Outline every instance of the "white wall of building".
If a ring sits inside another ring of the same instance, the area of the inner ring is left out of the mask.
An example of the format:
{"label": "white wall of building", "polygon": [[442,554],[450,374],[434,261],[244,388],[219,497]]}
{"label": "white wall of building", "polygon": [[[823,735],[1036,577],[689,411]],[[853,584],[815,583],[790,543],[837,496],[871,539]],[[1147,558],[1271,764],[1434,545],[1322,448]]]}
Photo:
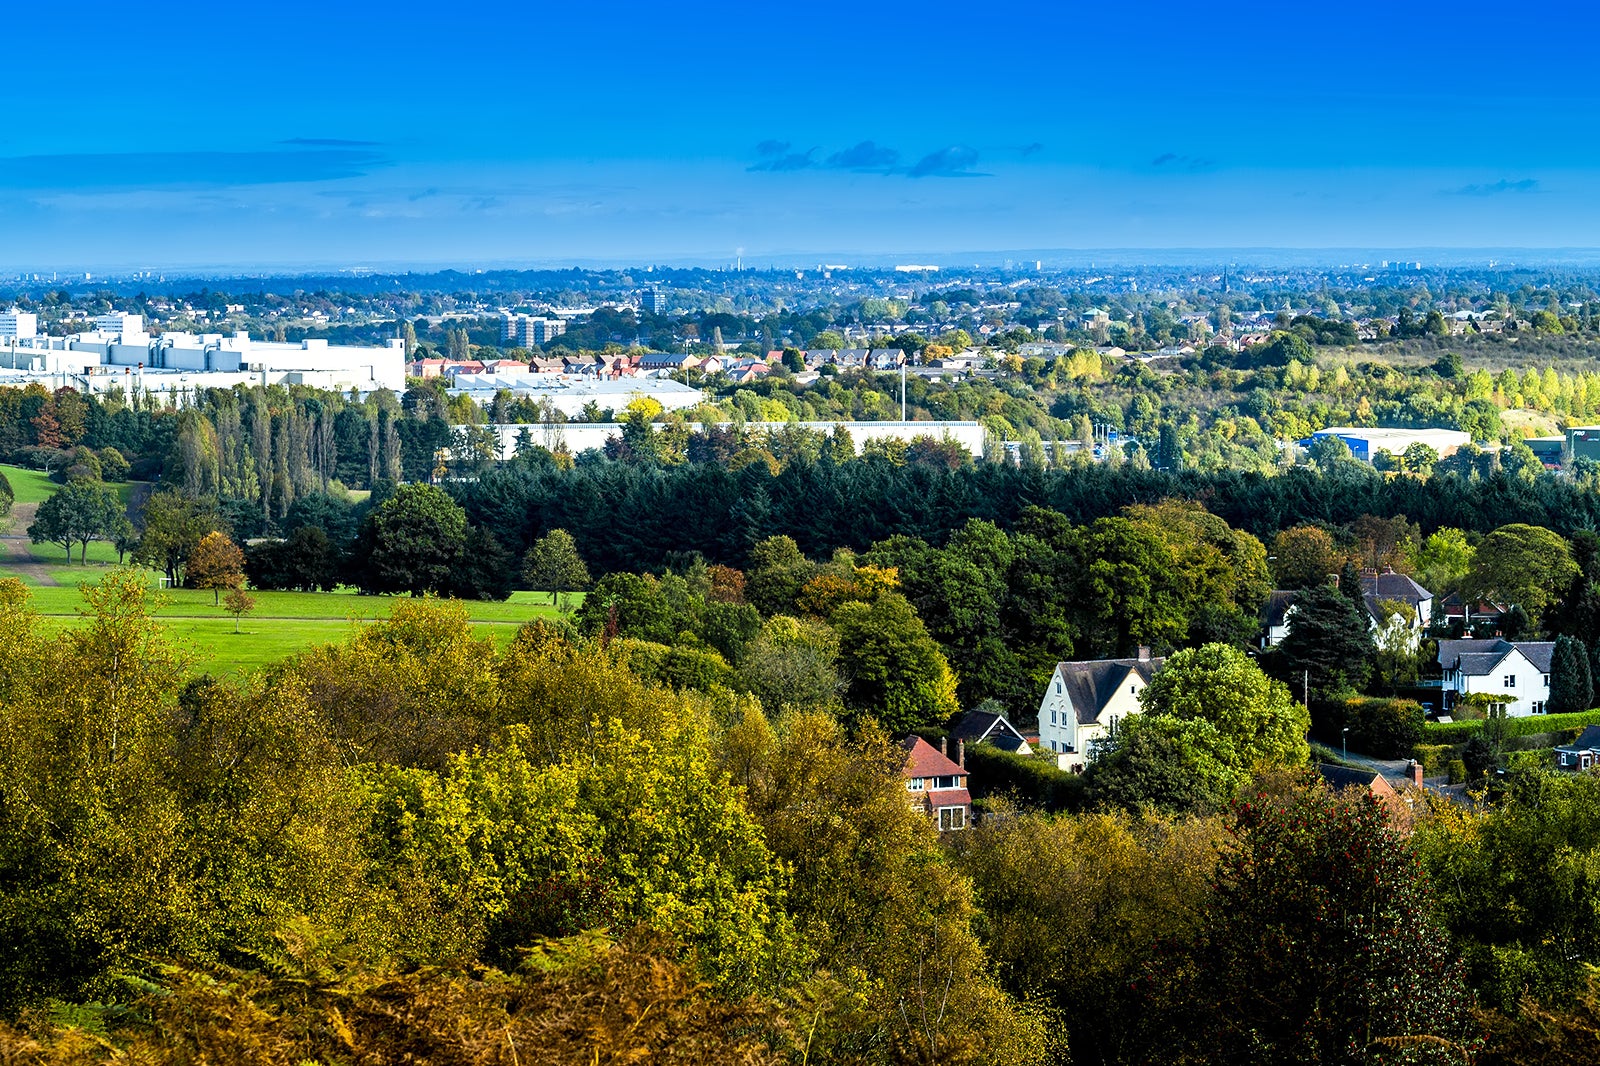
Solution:
{"label": "white wall of building", "polygon": [[[909,441],[921,437],[950,438],[976,456],[983,454],[984,431],[979,423],[943,422],[850,422],[746,423],[744,428],[754,432],[780,432],[791,425],[831,435],[836,425],[845,428],[852,436],[858,455],[867,440],[889,438]],[[553,450],[561,443],[572,455],[591,449],[603,449],[608,440],[622,435],[621,423],[592,423],[570,422],[555,426],[512,424],[498,424],[487,427],[499,435],[507,456],[513,454],[516,440],[524,429],[530,432],[535,443]],[[690,431],[697,432],[706,427],[704,423],[689,423]],[[717,423],[724,428],[732,423]]]}
{"label": "white wall of building", "polygon": [[1517,698],[1506,706],[1507,717],[1525,717],[1544,712],[1550,696],[1549,675],[1544,673],[1518,650],[1513,649],[1491,673],[1486,675],[1465,675],[1453,670],[1447,681],[1459,694],[1505,695]]}
{"label": "white wall of building", "polygon": [[7,311],[0,311],[0,342],[27,339],[37,336],[37,317],[34,313],[24,312],[14,308]]}
{"label": "white wall of building", "polygon": [[[49,388],[65,385],[100,392],[122,383],[122,371],[144,369],[145,387],[163,391],[178,388],[231,387],[235,384],[303,384],[344,391],[352,387],[364,393],[382,389],[404,392],[406,365],[403,341],[393,340],[383,346],[329,345],[326,340],[310,339],[295,343],[256,342],[243,332],[230,335],[169,333],[147,340],[140,334],[111,334],[96,332],[68,338],[36,338],[26,344],[0,346],[0,366],[36,374]],[[67,375],[83,381],[60,380]]]}
{"label": "white wall of building", "polygon": [[1078,771],[1087,766],[1094,742],[1111,734],[1117,724],[1131,714],[1143,713],[1137,696],[1145,683],[1137,672],[1130,670],[1093,722],[1081,722],[1068,694],[1069,689],[1058,666],[1039,707],[1039,729],[1041,750],[1056,753],[1058,766],[1063,770]]}

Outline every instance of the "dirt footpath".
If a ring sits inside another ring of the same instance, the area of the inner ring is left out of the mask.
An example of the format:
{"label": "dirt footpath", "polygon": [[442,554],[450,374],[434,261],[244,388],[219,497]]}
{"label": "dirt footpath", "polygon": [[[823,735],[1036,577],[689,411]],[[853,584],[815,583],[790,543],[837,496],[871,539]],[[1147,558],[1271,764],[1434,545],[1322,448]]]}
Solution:
{"label": "dirt footpath", "polygon": [[[0,576],[17,576],[32,584],[43,587],[59,587],[60,583],[52,577],[45,565],[33,553],[31,544],[26,536],[12,534],[0,538]],[[16,510],[21,511],[20,505]]]}

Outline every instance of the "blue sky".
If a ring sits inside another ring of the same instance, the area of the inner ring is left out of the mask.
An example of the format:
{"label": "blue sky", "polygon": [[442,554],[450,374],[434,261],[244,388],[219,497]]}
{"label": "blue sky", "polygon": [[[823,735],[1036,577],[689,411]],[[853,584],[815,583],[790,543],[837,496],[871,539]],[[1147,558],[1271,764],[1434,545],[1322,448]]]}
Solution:
{"label": "blue sky", "polygon": [[267,5],[83,2],[63,11],[36,0],[8,11],[0,97],[0,268],[434,264],[601,261],[824,259],[1035,248],[1600,248],[1600,88],[1590,50],[1600,19],[1588,6],[1563,2],[1520,10],[1471,4],[1026,4],[818,2],[801,5],[460,3],[410,13],[403,4],[285,1]]}

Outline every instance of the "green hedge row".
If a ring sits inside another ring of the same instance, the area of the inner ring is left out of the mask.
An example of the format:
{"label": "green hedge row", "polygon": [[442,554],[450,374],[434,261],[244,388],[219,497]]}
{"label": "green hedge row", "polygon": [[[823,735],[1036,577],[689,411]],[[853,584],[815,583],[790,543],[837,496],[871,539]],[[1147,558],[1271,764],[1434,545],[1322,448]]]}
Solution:
{"label": "green hedge row", "polygon": [[[1590,725],[1600,724],[1600,709],[1581,712],[1509,718],[1504,721],[1505,736],[1512,737],[1543,733],[1556,733],[1579,730]],[[1463,721],[1448,723],[1429,722],[1425,725],[1422,743],[1427,744],[1462,744],[1484,728],[1485,721]]]}
{"label": "green hedge row", "polygon": [[1015,755],[987,744],[977,744],[965,750],[965,768],[968,772],[970,790],[977,799],[1009,794],[1020,805],[1052,811],[1075,810],[1082,806],[1085,785],[1083,776],[1060,770],[1051,757]]}

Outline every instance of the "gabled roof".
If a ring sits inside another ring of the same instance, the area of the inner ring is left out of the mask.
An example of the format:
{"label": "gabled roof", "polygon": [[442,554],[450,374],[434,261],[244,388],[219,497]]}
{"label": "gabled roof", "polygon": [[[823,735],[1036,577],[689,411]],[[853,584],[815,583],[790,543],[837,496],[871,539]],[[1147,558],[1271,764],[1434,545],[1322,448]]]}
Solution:
{"label": "gabled roof", "polygon": [[922,738],[915,736],[910,736],[901,741],[901,747],[906,753],[906,760],[903,771],[905,777],[965,776],[965,770]]}
{"label": "gabled roof", "polygon": [[1143,684],[1148,684],[1155,671],[1165,662],[1162,658],[1146,659],[1113,659],[1058,663],[1057,671],[1063,680],[1065,691],[1073,706],[1080,724],[1089,724],[1095,722],[1111,697],[1132,676],[1137,676]]}
{"label": "gabled roof", "polygon": [[1351,768],[1327,763],[1318,763],[1316,768],[1319,774],[1328,785],[1337,790],[1353,787],[1370,788],[1378,781],[1386,781],[1381,774],[1375,771]]}
{"label": "gabled roof", "polygon": [[921,793],[925,809],[930,813],[941,807],[958,806],[970,806],[972,802],[970,791],[966,789],[956,789],[954,790],[931,790]]}
{"label": "gabled roof", "polygon": [[1411,607],[1421,608],[1422,600],[1434,599],[1434,595],[1404,573],[1381,573],[1362,578],[1362,596],[1366,601],[1366,610],[1374,616],[1378,611],[1378,600],[1399,600],[1403,603],[1410,603]]}
{"label": "gabled roof", "polygon": [[1556,750],[1561,751],[1576,752],[1596,750],[1600,750],[1600,725],[1591,725],[1584,729],[1582,733],[1573,741],[1566,745],[1557,746]]}
{"label": "gabled roof", "polygon": [[1445,671],[1458,670],[1466,676],[1483,676],[1489,674],[1514,650],[1521,653],[1540,673],[1549,673],[1554,642],[1513,642],[1500,638],[1481,639],[1443,639],[1439,641],[1438,662]]}
{"label": "gabled roof", "polygon": [[1297,592],[1293,590],[1272,590],[1263,606],[1262,615],[1264,625],[1269,628],[1275,628],[1283,625],[1287,618],[1288,612],[1297,597]]}
{"label": "gabled roof", "polygon": [[952,731],[953,735],[969,743],[987,742],[1004,750],[1017,751],[1026,741],[1022,734],[1002,715],[970,710],[957,721]]}
{"label": "gabled roof", "polygon": [[1554,642],[1515,642],[1515,647],[1542,673],[1550,673],[1553,655]]}

